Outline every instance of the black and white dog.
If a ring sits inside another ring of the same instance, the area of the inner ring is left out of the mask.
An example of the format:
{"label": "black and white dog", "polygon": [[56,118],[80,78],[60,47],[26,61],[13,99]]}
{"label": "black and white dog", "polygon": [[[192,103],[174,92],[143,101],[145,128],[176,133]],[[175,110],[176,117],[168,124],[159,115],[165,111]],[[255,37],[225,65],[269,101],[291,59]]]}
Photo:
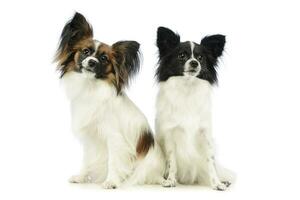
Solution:
{"label": "black and white dog", "polygon": [[212,85],[217,82],[217,72],[216,70],[218,59],[222,54],[225,43],[225,36],[221,35],[215,35],[204,37],[199,44],[190,41],[184,42],[180,42],[180,36],[167,28],[159,27],[157,33],[157,44],[159,51],[159,66],[156,72],[157,79],[159,83],[159,91],[157,101],[156,130],[158,141],[162,147],[167,159],[168,166],[167,167],[168,174],[167,179],[164,183],[164,187],[171,187],[175,186],[177,181],[183,184],[193,184],[202,183],[208,185],[217,190],[225,190],[229,186],[231,182],[220,174],[215,163],[212,138],[211,111],[211,97]]}

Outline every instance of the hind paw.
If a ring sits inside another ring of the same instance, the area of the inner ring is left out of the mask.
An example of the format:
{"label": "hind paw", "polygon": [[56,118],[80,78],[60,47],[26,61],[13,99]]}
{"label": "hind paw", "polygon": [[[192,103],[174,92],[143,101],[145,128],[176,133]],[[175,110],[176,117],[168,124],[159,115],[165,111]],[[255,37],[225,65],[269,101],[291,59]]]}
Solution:
{"label": "hind paw", "polygon": [[81,175],[75,175],[69,178],[69,180],[70,183],[85,183],[90,182],[90,178],[89,176]]}
{"label": "hind paw", "polygon": [[176,183],[176,179],[168,179],[166,180],[165,180],[162,182],[162,186],[165,187],[175,187],[177,182]]}
{"label": "hind paw", "polygon": [[106,182],[102,183],[102,187],[105,189],[116,189],[117,188],[117,184],[111,181],[104,181]]}
{"label": "hind paw", "polygon": [[212,189],[220,191],[225,191],[231,184],[232,183],[228,181],[224,181],[219,184],[212,187],[214,188]]}

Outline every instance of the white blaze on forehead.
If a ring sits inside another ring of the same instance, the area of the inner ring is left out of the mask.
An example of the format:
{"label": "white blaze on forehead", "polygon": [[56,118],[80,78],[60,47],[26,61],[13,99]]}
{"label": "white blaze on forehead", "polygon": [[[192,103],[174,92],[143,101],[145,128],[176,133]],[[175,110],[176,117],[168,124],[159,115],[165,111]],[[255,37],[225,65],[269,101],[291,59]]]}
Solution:
{"label": "white blaze on forehead", "polygon": [[94,44],[95,50],[93,54],[93,57],[95,55],[98,49],[101,44],[102,43],[97,40],[94,40]]}
{"label": "white blaze on forehead", "polygon": [[94,50],[93,54],[85,58],[82,62],[82,66],[84,67],[88,67],[88,64],[90,60],[93,60],[97,62],[98,63],[99,61],[95,56],[97,52],[97,50],[101,44],[102,43],[96,40],[92,41],[94,42]]}
{"label": "white blaze on forehead", "polygon": [[[195,43],[191,41],[189,41],[191,49],[191,56],[186,62],[184,66],[184,72],[183,74],[187,76],[197,76],[199,73],[201,69],[201,66],[198,60],[196,58],[195,60],[194,53]],[[191,69],[191,67],[190,62],[192,61],[196,61],[198,63],[198,67],[195,69],[192,70],[197,70],[194,72],[189,72]]]}
{"label": "white blaze on forehead", "polygon": [[191,41],[190,40],[191,52],[191,57],[194,58],[194,54],[193,53],[195,46],[195,44]]}

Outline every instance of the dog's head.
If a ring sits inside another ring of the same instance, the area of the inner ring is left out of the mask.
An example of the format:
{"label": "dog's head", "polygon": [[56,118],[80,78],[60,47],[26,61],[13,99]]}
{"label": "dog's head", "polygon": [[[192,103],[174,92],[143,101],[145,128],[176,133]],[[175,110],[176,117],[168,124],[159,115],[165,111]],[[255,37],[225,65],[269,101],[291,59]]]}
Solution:
{"label": "dog's head", "polygon": [[217,72],[216,70],[218,59],[222,54],[224,48],[225,42],[225,36],[221,35],[213,35],[204,37],[199,44],[194,42],[188,41],[184,42],[180,42],[180,36],[169,29],[164,27],[159,27],[157,31],[157,44],[159,51],[159,66],[157,69],[156,74],[158,81],[165,81],[169,78],[173,76],[193,76],[202,79],[206,80],[212,84],[217,82]]}
{"label": "dog's head", "polygon": [[118,92],[122,89],[122,87],[128,83],[130,77],[139,71],[139,44],[135,41],[121,41],[117,42],[111,46],[93,39],[93,30],[91,26],[87,21],[84,16],[79,13],[75,13],[74,17],[65,25],[62,32],[59,46],[57,51],[56,60],[62,77],[68,72],[72,71],[84,74],[89,74],[90,77],[96,80],[99,79],[105,80],[115,85]]}

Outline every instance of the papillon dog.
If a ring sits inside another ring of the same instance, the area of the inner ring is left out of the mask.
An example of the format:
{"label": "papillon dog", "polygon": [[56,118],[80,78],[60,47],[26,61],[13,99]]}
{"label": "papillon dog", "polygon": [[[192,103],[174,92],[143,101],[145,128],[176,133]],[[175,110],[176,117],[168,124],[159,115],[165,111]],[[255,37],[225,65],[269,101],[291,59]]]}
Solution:
{"label": "papillon dog", "polygon": [[163,184],[166,187],[174,187],[177,182],[184,184],[203,184],[208,185],[217,190],[226,190],[231,183],[220,174],[216,166],[211,131],[212,133],[211,116],[211,99],[212,85],[217,82],[217,72],[216,70],[218,59],[222,54],[225,43],[225,36],[221,35],[212,35],[203,38],[199,44],[191,41],[181,42],[180,36],[169,29],[164,27],[159,27],[157,31],[157,46],[159,50],[159,65],[156,72],[156,76],[159,83],[159,90],[156,103],[156,131],[158,142],[161,146],[167,160],[167,178]]}
{"label": "papillon dog", "polygon": [[60,43],[57,51],[56,60],[58,63],[58,69],[61,73],[61,80],[64,87],[71,106],[72,124],[72,129],[74,133],[80,140],[83,146],[83,164],[79,175],[71,177],[70,182],[75,183],[83,183],[88,182],[101,183],[104,188],[109,189],[116,188],[126,182],[132,184],[143,184],[145,183],[154,184],[162,182],[165,165],[163,155],[159,147],[156,143],[148,123],[144,115],[128,97],[125,93],[124,89],[131,77],[139,71],[139,43],[132,41],[119,41],[110,46],[93,38],[93,29],[82,14],[76,13],[72,19],[65,25],[61,34]]}

